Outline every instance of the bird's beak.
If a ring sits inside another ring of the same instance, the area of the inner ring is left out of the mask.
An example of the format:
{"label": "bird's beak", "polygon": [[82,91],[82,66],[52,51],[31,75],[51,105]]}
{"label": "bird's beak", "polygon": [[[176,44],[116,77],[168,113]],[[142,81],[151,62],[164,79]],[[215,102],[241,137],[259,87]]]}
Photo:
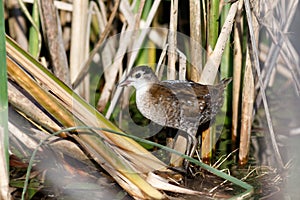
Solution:
{"label": "bird's beak", "polygon": [[127,79],[126,79],[124,80],[118,84],[118,87],[122,87],[130,85],[130,83],[131,83],[133,82]]}

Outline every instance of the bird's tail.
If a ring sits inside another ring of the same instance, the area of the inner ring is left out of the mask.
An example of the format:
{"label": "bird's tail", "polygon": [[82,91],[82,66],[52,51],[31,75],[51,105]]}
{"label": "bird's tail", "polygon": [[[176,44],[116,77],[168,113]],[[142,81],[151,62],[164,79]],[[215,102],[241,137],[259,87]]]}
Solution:
{"label": "bird's tail", "polygon": [[232,77],[228,77],[230,78],[225,78],[221,80],[220,85],[223,85],[225,87],[232,81]]}

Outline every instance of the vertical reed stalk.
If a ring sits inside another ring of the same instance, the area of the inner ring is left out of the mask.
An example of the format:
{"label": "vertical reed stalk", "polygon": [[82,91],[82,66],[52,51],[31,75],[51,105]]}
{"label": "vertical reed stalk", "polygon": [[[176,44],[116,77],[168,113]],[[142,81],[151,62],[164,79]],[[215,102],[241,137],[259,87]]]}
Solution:
{"label": "vertical reed stalk", "polygon": [[203,61],[202,56],[201,39],[202,41],[201,34],[201,10],[200,1],[192,0],[190,0],[190,28],[191,48],[191,62],[190,75],[190,79],[195,82],[197,82],[200,80],[200,76],[202,69],[202,65]]}
{"label": "vertical reed stalk", "polygon": [[251,62],[248,48],[247,47],[246,63],[246,67],[244,76],[242,98],[243,99],[242,103],[241,124],[240,137],[239,158],[239,163],[240,165],[244,165],[248,162],[248,158],[250,143],[251,130],[252,122],[252,117],[254,98],[254,81]]}
{"label": "vertical reed stalk", "polygon": [[57,11],[54,5],[54,0],[46,1],[39,0],[39,8],[41,19],[41,23],[44,35],[44,39],[48,47],[48,51],[50,55],[51,65],[53,69],[54,74],[64,82],[65,84],[70,85],[69,67],[68,64],[66,52],[63,43],[61,25],[59,20]]}
{"label": "vertical reed stalk", "polygon": [[[70,78],[72,82],[80,71],[81,64],[85,62],[88,58],[88,54],[89,48],[88,50],[89,43],[88,39],[89,27],[87,24],[88,20],[88,1],[84,0],[74,1],[73,7],[72,20],[71,42],[70,57]],[[88,101],[89,101],[89,76],[86,76],[83,82],[81,82],[80,87],[77,87],[76,90],[78,93]]]}
{"label": "vertical reed stalk", "polygon": [[[221,61],[220,70],[221,74],[221,78],[227,78],[232,76],[232,56],[233,58],[232,52],[230,46],[230,39],[231,37],[229,36],[226,42],[226,43]],[[221,109],[222,113],[226,114],[227,110],[230,110],[231,105],[228,103],[231,102],[231,94],[230,87],[226,87],[224,93],[224,101],[223,105]],[[224,24],[230,9],[230,4],[226,3],[223,8],[220,19],[221,19],[221,23],[222,25]],[[229,117],[225,116],[225,120],[224,124],[225,126],[230,124],[231,118],[232,117]]]}
{"label": "vertical reed stalk", "polygon": [[209,12],[208,23],[208,44],[207,51],[209,55],[214,49],[218,38],[219,30],[219,0],[213,0],[209,2],[209,7],[208,14]]}
{"label": "vertical reed stalk", "polygon": [[232,135],[232,139],[233,149],[235,149],[237,135],[238,135],[238,124],[239,118],[238,120],[239,113],[240,91],[241,80],[242,64],[243,59],[242,58],[242,49],[243,29],[242,31],[243,23],[242,13],[243,5],[243,1],[240,1],[238,7],[238,8],[235,25],[234,26],[234,51],[233,72],[232,103]]}
{"label": "vertical reed stalk", "polygon": [[39,17],[38,2],[39,1],[35,0],[33,4],[32,13],[32,18],[34,22],[36,27],[35,27],[32,25],[29,30],[29,47],[28,49],[30,53],[33,57],[37,59],[39,55],[40,51],[40,41],[36,38],[38,38],[40,33],[38,31],[36,28],[39,28],[39,22],[40,24]]}
{"label": "vertical reed stalk", "polygon": [[9,190],[9,155],[8,150],[9,146],[8,127],[8,103],[7,80],[7,76],[6,59],[5,36],[5,29],[3,1],[0,0],[0,86],[1,84],[0,91],[0,199],[10,199]]}
{"label": "vertical reed stalk", "polygon": [[201,155],[202,160],[204,163],[209,164],[211,162],[212,150],[212,140],[213,134],[211,132],[211,128],[209,128],[202,132],[202,138]]}
{"label": "vertical reed stalk", "polygon": [[[209,14],[207,20],[208,28],[207,32],[208,36],[207,53],[207,57],[209,57],[213,51],[215,47],[218,38],[219,24],[219,0],[213,0],[208,2],[208,11],[207,11]],[[216,137],[214,137],[215,132],[214,131],[215,129],[208,128],[207,130],[203,131],[202,135],[202,139],[201,156],[204,163],[210,163],[212,154],[213,143],[212,139]]]}
{"label": "vertical reed stalk", "polygon": [[175,67],[177,56],[177,36],[176,31],[177,33],[178,15],[178,0],[171,0],[170,22],[170,23],[168,39],[169,46],[168,63],[168,67],[167,74],[168,80],[175,80],[176,76],[175,77],[176,73]]}

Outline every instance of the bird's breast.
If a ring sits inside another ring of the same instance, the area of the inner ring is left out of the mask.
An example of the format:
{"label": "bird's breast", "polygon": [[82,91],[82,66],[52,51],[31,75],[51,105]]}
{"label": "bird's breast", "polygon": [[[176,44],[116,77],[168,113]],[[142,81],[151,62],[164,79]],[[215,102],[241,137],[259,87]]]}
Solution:
{"label": "bird's breast", "polygon": [[[169,108],[164,103],[166,99],[166,97],[160,96],[155,96],[150,92],[150,88],[146,87],[143,87],[136,91],[136,102],[138,110],[140,111],[143,116],[160,125],[165,126],[167,125],[168,115],[167,111],[168,112]],[[168,101],[171,102],[171,101],[172,100]]]}

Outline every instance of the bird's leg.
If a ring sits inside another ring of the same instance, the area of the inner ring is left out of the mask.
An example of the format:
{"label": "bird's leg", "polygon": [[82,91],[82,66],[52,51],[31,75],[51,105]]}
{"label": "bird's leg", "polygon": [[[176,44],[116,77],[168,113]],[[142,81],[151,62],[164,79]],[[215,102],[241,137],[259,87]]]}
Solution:
{"label": "bird's leg", "polygon": [[[193,157],[194,154],[198,144],[198,141],[194,133],[197,133],[197,130],[192,128],[191,128],[186,132],[187,134],[187,143],[188,141],[187,145],[187,149],[186,154],[191,157]],[[188,169],[189,163],[187,160],[184,164],[185,169]]]}
{"label": "bird's leg", "polygon": [[192,157],[195,152],[196,148],[198,144],[198,140],[197,139],[194,135],[188,134],[188,139],[187,152],[186,154],[191,157]]}
{"label": "bird's leg", "polygon": [[187,142],[186,145],[185,154],[191,157],[192,157],[196,149],[198,142],[197,138],[194,135],[187,132],[185,132],[181,130],[179,130],[178,134],[185,138]]}
{"label": "bird's leg", "polygon": [[[187,144],[186,155],[190,156],[191,157],[192,157],[196,149],[198,142],[197,138],[195,136],[188,134],[186,134],[187,138],[186,136],[187,140]],[[189,161],[187,160],[185,160],[184,164],[184,168],[187,170],[189,166]]]}
{"label": "bird's leg", "polygon": [[[174,143],[173,149],[183,154],[185,154],[192,157],[196,149],[198,142],[195,136],[192,135],[187,133],[187,132],[180,130],[179,131]],[[170,163],[171,166],[175,167],[179,167],[183,166],[184,158],[180,156],[175,154],[171,154]],[[184,168],[187,169],[189,163],[186,161],[184,164]]]}
{"label": "bird's leg", "polygon": [[198,129],[194,127],[190,127],[187,131],[186,134],[187,132],[188,140],[188,144],[186,154],[191,157],[192,157],[195,151],[198,144],[198,141],[196,137],[197,131]]}

